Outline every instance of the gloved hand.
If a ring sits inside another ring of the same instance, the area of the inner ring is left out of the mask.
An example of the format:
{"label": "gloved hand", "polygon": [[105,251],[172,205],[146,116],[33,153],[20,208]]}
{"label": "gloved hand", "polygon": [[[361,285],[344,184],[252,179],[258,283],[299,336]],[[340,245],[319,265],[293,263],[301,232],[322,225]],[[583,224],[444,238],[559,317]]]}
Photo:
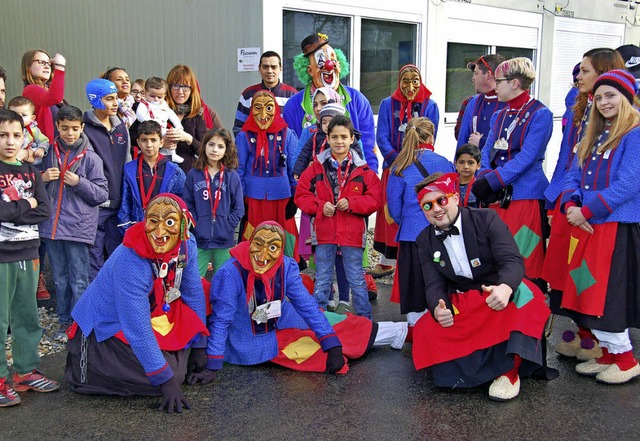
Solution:
{"label": "gloved hand", "polygon": [[190,385],[193,385],[199,382],[202,384],[207,384],[213,381],[215,378],[217,371],[204,368],[202,371],[189,373],[187,376],[186,383]]}
{"label": "gloved hand", "polygon": [[333,374],[339,371],[344,366],[345,362],[342,351],[342,346],[337,346],[331,348],[326,351],[327,356],[326,367],[325,373]]}
{"label": "gloved hand", "polygon": [[206,348],[192,348],[189,355],[188,365],[188,373],[198,373],[203,371],[206,367]]}
{"label": "gloved hand", "polygon": [[498,199],[498,192],[495,192],[491,187],[488,181],[485,177],[481,177],[475,181],[471,189],[472,192],[476,197],[479,201],[489,204],[496,202]]}
{"label": "gloved hand", "polygon": [[181,413],[183,408],[190,410],[191,408],[189,401],[186,398],[181,390],[180,386],[174,376],[168,381],[162,384],[160,387],[162,394],[162,402],[158,409],[159,411],[165,410],[169,413]]}
{"label": "gloved hand", "polygon": [[294,217],[298,209],[294,202],[294,196],[295,190],[292,190],[292,195],[289,200],[286,206],[285,211],[285,219],[290,219]]}

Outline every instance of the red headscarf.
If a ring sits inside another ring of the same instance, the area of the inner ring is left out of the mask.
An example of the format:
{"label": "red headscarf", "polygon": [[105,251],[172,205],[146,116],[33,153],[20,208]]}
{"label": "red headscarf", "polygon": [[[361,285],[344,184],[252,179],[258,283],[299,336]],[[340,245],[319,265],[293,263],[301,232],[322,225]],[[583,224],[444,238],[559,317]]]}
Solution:
{"label": "red headscarf", "polygon": [[430,183],[419,192],[417,196],[419,203],[425,195],[431,192],[437,191],[441,191],[446,194],[453,193],[458,193],[459,183],[459,177],[458,173],[453,172],[444,174],[438,178],[434,181]]}
{"label": "red headscarf", "polygon": [[[268,299],[273,298],[272,287],[272,280],[277,271],[282,265],[284,260],[285,234],[284,230],[280,224],[274,221],[264,221],[257,226],[252,233],[249,240],[241,242],[235,247],[230,250],[230,255],[236,259],[244,269],[248,271],[248,278],[246,286],[246,299],[248,304],[254,296],[254,287],[256,278],[262,281],[265,287],[265,292]],[[256,273],[251,262],[251,258],[249,250],[251,241],[254,239],[256,232],[269,225],[273,225],[279,229],[278,233],[282,239],[282,248],[281,253],[273,266],[269,270],[262,274]]]}
{"label": "red headscarf", "polygon": [[[280,109],[275,97],[269,90],[260,90],[255,93],[253,97],[249,116],[243,126],[241,131],[256,133],[257,137],[256,157],[261,156],[264,152],[264,156],[268,156],[268,146],[267,133],[275,134],[287,128],[287,124],[281,115]],[[257,96],[268,96],[272,98],[275,106],[274,113],[274,119],[270,127],[265,130],[259,128],[253,116],[253,109]]]}
{"label": "red headscarf", "polygon": [[[398,77],[398,86],[391,97],[401,103],[401,107],[399,116],[402,123],[405,114],[407,123],[412,118],[411,112],[412,106],[414,102],[421,103],[428,99],[431,95],[431,93],[422,82],[421,73],[417,66],[411,64],[407,64],[401,68]],[[407,100],[407,99],[402,92],[401,87],[401,77],[409,70],[415,71],[420,76],[420,87],[418,92],[412,101]]]}

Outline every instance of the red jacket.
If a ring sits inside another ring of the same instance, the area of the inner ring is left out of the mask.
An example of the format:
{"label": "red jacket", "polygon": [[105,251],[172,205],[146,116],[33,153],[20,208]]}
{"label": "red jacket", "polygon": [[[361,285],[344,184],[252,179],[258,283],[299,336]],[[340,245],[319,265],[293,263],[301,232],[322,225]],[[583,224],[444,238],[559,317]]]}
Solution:
{"label": "red jacket", "polygon": [[382,206],[382,187],[380,179],[368,166],[366,162],[355,152],[351,150],[353,161],[348,178],[341,195],[349,201],[349,209],[345,212],[337,210],[332,217],[326,217],[323,213],[323,207],[326,202],[336,203],[333,190],[327,176],[328,160],[331,154],[331,150],[327,149],[318,156],[316,161],[304,171],[298,182],[294,200],[296,204],[302,211],[315,218],[315,227],[318,244],[335,244],[344,246],[363,247],[363,239],[366,227],[365,223],[366,217],[375,212]]}

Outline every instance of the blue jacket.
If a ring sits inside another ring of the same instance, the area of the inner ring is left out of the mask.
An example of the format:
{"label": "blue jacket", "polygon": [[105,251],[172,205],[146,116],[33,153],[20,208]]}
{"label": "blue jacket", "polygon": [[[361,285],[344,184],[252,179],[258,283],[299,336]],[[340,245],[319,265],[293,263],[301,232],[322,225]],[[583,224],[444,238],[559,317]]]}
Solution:
{"label": "blue jacket", "polygon": [[[288,128],[275,134],[270,134],[268,158],[269,162],[268,166],[263,158],[256,159],[256,135],[251,132],[241,131],[236,138],[236,144],[238,152],[239,165],[238,172],[242,185],[243,194],[248,197],[261,200],[277,200],[291,198],[292,190],[297,184],[293,177],[293,168],[297,158],[296,149],[298,140],[295,132]],[[282,167],[280,149],[286,157],[286,163]]]}
{"label": "blue jacket", "polygon": [[616,148],[602,154],[592,154],[583,166],[579,167],[577,156],[566,176],[564,190],[561,196],[563,205],[567,202],[572,201],[583,207],[582,212],[591,224],[599,224],[607,222],[635,223],[640,222],[640,183],[637,172],[640,168],[640,157],[637,150],[640,145],[640,127],[636,127],[624,136]]}
{"label": "blue jacket", "polygon": [[[398,116],[402,104],[390,96],[382,100],[378,116],[378,123],[376,137],[377,143],[384,160],[383,167],[387,169],[393,162],[402,148],[405,131],[399,131],[401,124],[405,124],[407,120],[400,121]],[[428,99],[421,103],[414,103],[412,111],[413,117],[427,117],[432,121],[435,127],[434,138],[437,134],[439,122],[439,111],[437,103],[433,99]]]}
{"label": "blue jacket", "polygon": [[108,207],[112,209],[118,209],[121,203],[123,168],[125,163],[131,160],[129,132],[124,123],[117,117],[111,117],[112,130],[108,131],[104,125],[98,120],[93,110],[85,111],[83,116],[84,132],[88,138],[94,150],[103,161],[104,173],[108,183]]}
{"label": "blue jacket", "polygon": [[[137,176],[138,162],[143,160],[142,155],[136,160],[130,161],[125,164],[124,168],[122,190],[122,202],[118,215],[118,222],[123,232],[135,223],[144,220],[144,211],[142,204],[141,195]],[[168,160],[164,159],[165,167],[160,186],[159,193],[170,193],[181,196],[186,177],[184,173],[178,165]]]}
{"label": "blue jacket", "polygon": [[[102,342],[122,330],[130,346],[146,373],[151,385],[156,386],[164,383],[173,377],[173,373],[160,348],[151,325],[149,295],[153,287],[154,276],[150,261],[139,256],[133,249],[120,245],[105,263],[94,280],[85,291],[72,311],[72,316],[86,337],[94,332],[97,342]],[[205,298],[198,269],[196,244],[194,238],[189,238],[187,247],[188,259],[183,274],[180,289],[183,301],[205,322]]]}
{"label": "blue jacket", "polygon": [[[412,164],[403,171],[403,176],[396,176],[392,169],[389,175],[387,186],[387,194],[392,196],[387,199],[389,214],[399,226],[395,241],[415,241],[417,237],[429,224],[423,213],[414,190],[415,185],[422,181],[424,177],[416,166]],[[455,171],[453,164],[441,155],[425,149],[418,157],[418,161],[424,166],[428,173],[441,172],[446,173]]]}
{"label": "blue jacket", "polygon": [[467,143],[471,134],[474,132],[473,127],[473,120],[476,116],[476,131],[483,134],[479,142],[479,149],[482,150],[487,140],[489,132],[491,128],[491,121],[494,113],[506,107],[506,103],[498,101],[497,97],[487,98],[485,94],[478,94],[470,99],[465,109],[459,132],[457,147]]}
{"label": "blue jacket", "polygon": [[232,364],[253,365],[272,360],[278,353],[278,344],[275,330],[288,328],[311,329],[316,335],[324,351],[341,344],[333,329],[320,309],[314,297],[310,295],[302,283],[297,262],[285,255],[283,266],[275,275],[284,294],[280,317],[275,326],[266,332],[254,333],[252,322],[247,304],[245,282],[238,262],[234,257],[223,264],[212,279],[210,295],[212,306],[212,313],[208,321],[209,335],[207,349],[207,368],[214,370],[222,368],[223,360]]}
{"label": "blue jacket", "polygon": [[[85,243],[92,246],[95,240],[98,225],[99,205],[108,199],[107,180],[104,175],[102,161],[93,149],[86,135],[81,133],[81,145],[75,149],[68,149],[61,140],[57,140],[62,162],[67,165],[86,147],[86,155],[71,167],[70,171],[78,175],[80,180],[76,186],[64,185],[62,176],[57,180],[47,182],[45,186],[52,202],[52,213],[50,218],[39,225],[40,238],[63,240]],[[53,167],[60,168],[53,146],[44,158],[41,164],[44,170]]]}
{"label": "blue jacket", "polygon": [[[196,223],[194,233],[199,249],[229,248],[235,245],[234,234],[235,229],[244,215],[244,206],[242,188],[238,174],[235,170],[224,170],[222,192],[216,214],[216,221],[212,223],[212,202],[211,195],[208,195],[205,176],[202,170],[192,169],[188,173],[184,187],[183,198]],[[214,196],[220,184],[219,172],[212,179],[211,192]]]}
{"label": "blue jacket", "polygon": [[[346,109],[346,114],[351,120],[355,129],[362,134],[362,143],[366,161],[370,168],[376,172],[378,169],[378,160],[374,150],[375,146],[375,126],[372,108],[368,100],[361,92],[348,86],[340,85],[339,93],[343,96],[343,104]],[[312,85],[308,85],[304,90],[299,92],[288,100],[284,109],[283,116],[289,127],[292,130],[300,137],[304,127],[311,125],[314,121],[314,117],[310,120],[305,119],[305,110],[303,107],[303,101],[306,97],[310,102],[311,98],[310,90]]]}
{"label": "blue jacket", "polygon": [[[518,111],[507,108],[494,113],[491,123],[491,129],[482,152],[481,164],[482,168],[479,177],[485,176],[494,191],[498,191],[511,183],[513,187],[512,200],[527,200],[544,199],[544,192],[548,183],[542,167],[547,145],[551,137],[553,126],[553,114],[540,102],[533,98]],[[507,150],[500,150],[493,148],[497,139],[505,138],[507,129],[515,118],[519,111],[520,120],[509,137]]]}

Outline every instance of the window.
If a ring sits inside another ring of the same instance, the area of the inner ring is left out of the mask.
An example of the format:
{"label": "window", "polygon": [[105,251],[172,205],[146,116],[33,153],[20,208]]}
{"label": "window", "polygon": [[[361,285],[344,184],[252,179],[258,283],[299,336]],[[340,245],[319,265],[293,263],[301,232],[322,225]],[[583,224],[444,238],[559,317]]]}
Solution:
{"label": "window", "polygon": [[404,23],[375,20],[362,19],[361,27],[360,76],[360,90],[370,101],[374,114],[378,113],[381,100],[389,96],[396,90],[398,81],[398,74],[401,67],[407,64],[416,64],[416,51],[417,25]]}
{"label": "window", "polygon": [[[283,14],[283,82],[301,90],[304,86],[298,79],[293,66],[293,58],[301,53],[300,42],[310,34],[320,32],[328,35],[331,46],[335,48],[340,48],[345,54],[346,58],[350,61],[351,31],[351,18],[347,17],[285,10]],[[349,84],[349,76],[340,80],[344,84]]]}

